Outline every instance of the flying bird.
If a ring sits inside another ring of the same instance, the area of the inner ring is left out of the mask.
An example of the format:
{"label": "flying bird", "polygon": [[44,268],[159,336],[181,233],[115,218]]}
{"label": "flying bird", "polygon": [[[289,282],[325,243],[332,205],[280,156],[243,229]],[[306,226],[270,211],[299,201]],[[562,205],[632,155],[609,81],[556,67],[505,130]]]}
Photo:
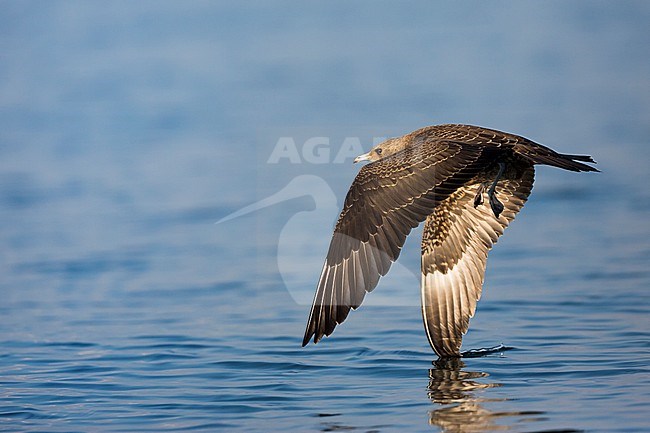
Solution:
{"label": "flying bird", "polygon": [[358,308],[367,292],[371,292],[396,260],[410,231],[424,221],[421,250],[421,298],[424,326],[430,345],[440,358],[459,357],[462,340],[481,294],[488,252],[525,203],[532,189],[535,164],[548,165],[576,172],[598,172],[587,163],[596,163],[590,156],[561,154],[521,136],[470,125],[448,124],[426,127],[400,137],[386,140],[356,158],[354,162],[369,161],[358,173],[348,192],[334,231],[317,287],[302,344],[304,346],[313,338],[314,343],[331,334],[336,326],[345,320],[350,310]]}

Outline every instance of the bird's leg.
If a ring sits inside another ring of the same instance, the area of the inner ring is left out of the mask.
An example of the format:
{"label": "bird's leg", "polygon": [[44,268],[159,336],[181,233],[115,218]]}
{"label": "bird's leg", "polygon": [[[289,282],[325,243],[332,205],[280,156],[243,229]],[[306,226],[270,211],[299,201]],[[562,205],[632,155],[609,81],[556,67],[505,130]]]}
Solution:
{"label": "bird's leg", "polygon": [[498,162],[499,170],[495,179],[492,183],[488,191],[488,196],[490,205],[494,213],[496,218],[498,218],[500,214],[504,209],[504,205],[500,202],[496,196],[495,192],[497,184],[503,174],[506,166],[504,162]]}

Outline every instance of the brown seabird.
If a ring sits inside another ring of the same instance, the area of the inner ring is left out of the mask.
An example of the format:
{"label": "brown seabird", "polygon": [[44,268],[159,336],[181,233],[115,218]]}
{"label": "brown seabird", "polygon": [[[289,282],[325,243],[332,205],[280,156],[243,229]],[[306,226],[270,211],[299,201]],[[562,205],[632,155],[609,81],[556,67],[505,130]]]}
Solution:
{"label": "brown seabird", "polygon": [[350,310],[360,305],[366,293],[371,291],[397,258],[409,232],[424,221],[421,262],[421,297],[424,325],[429,342],[439,357],[459,357],[462,340],[481,294],[488,252],[525,203],[532,189],[535,164],[544,164],[576,172],[599,171],[583,162],[596,163],[590,156],[561,154],[520,136],[475,126],[454,124],[425,127],[401,137],[386,140],[354,160],[371,162],[360,170],[351,186],[336,225],[312,305],[302,345],[306,345],[313,335],[314,343],[331,334],[336,326],[345,320]]}

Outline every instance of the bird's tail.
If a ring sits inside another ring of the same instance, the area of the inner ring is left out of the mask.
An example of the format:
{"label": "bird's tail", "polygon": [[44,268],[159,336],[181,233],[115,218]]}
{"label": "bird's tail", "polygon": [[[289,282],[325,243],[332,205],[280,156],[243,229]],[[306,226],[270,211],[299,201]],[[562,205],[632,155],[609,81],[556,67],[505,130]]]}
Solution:
{"label": "bird's tail", "polygon": [[525,157],[532,161],[535,164],[541,164],[548,165],[576,172],[597,172],[600,170],[584,163],[596,163],[591,156],[583,155],[561,154],[543,146],[536,146],[523,153]]}

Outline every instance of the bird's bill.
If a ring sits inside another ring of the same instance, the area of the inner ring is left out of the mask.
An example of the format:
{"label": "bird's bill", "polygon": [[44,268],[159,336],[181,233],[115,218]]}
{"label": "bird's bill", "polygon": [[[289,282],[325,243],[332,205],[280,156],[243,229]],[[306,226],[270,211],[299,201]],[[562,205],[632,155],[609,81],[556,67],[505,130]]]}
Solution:
{"label": "bird's bill", "polygon": [[363,154],[356,157],[353,162],[356,163],[363,161],[369,161],[371,157],[371,152],[369,152],[364,154]]}

